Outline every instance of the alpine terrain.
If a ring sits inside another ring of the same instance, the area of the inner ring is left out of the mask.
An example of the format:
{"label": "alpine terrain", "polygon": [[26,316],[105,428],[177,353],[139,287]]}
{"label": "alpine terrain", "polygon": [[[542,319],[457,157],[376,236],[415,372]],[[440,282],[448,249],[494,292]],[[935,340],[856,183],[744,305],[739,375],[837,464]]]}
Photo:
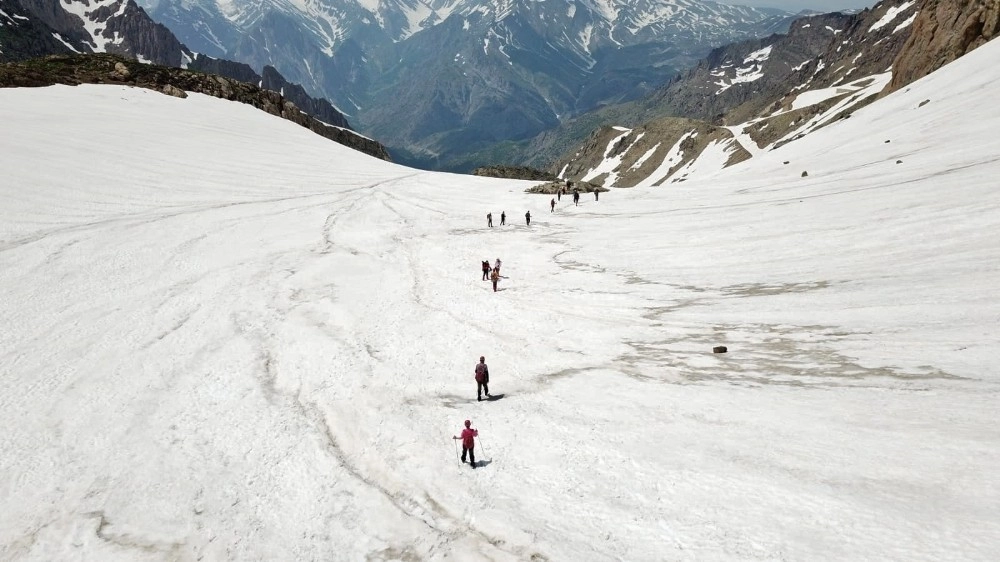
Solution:
{"label": "alpine terrain", "polygon": [[[162,89],[168,84],[179,90],[191,90],[243,101],[259,107],[270,104],[272,113],[281,114],[341,143],[383,158],[389,158],[385,148],[375,141],[355,134],[344,116],[325,99],[310,97],[302,86],[289,82],[271,66],[264,66],[260,75],[248,65],[192,52],[165,27],[152,21],[133,0],[91,0],[87,2],[50,0],[0,0],[0,62],[20,62],[49,55],[81,55],[49,64],[36,61],[0,72],[0,87],[45,85],[57,82],[74,84],[108,80],[135,83],[137,74],[156,75],[155,80],[139,80],[140,85]],[[86,55],[105,53],[133,59],[142,62],[221,76],[217,84],[188,72],[144,69],[118,59],[119,69],[100,69],[109,63],[109,57],[91,62]],[[255,89],[277,93],[273,101],[264,100],[265,95],[239,96],[233,92],[244,88],[231,80],[247,83]],[[305,124],[310,118],[318,122]]]}
{"label": "alpine terrain", "polygon": [[398,160],[440,169],[470,170],[477,164],[503,163],[508,141],[526,140],[585,110],[641,97],[706,54],[712,47],[788,28],[788,14],[779,11],[730,6],[699,0],[422,0],[418,1],[318,0],[310,2],[222,0],[142,0],[154,19],[168,26],[194,50],[247,63],[256,68],[269,64],[310,91],[332,100],[363,132],[387,144]]}
{"label": "alpine terrain", "polygon": [[[676,183],[732,165],[808,135],[825,126],[852,117],[859,108],[979,46],[1000,33],[1000,4],[978,0],[885,0],[868,10],[852,15],[834,14],[818,15],[797,19],[787,34],[725,46],[712,52],[710,56],[663,88],[641,100],[586,116],[534,141],[532,165],[545,167],[553,152],[566,151],[550,168],[566,179],[598,183],[608,188]],[[588,139],[581,138],[595,124],[601,125]]]}
{"label": "alpine terrain", "polygon": [[[791,142],[775,143],[748,160],[663,188],[612,189],[580,200],[525,193],[535,182],[421,171],[364,155],[250,105],[193,91],[182,98],[125,82],[0,89],[0,468],[0,560],[462,560],[533,561],[785,560],[992,561],[1000,559],[1000,368],[997,364],[1000,274],[1000,111],[1000,41],[964,43],[951,22],[980,20],[919,13],[892,72],[910,67],[912,81]],[[488,364],[490,395],[477,401],[476,364]],[[884,15],[889,34],[914,14]],[[497,291],[482,276],[481,262],[496,266]],[[856,70],[841,85],[865,78]]]}

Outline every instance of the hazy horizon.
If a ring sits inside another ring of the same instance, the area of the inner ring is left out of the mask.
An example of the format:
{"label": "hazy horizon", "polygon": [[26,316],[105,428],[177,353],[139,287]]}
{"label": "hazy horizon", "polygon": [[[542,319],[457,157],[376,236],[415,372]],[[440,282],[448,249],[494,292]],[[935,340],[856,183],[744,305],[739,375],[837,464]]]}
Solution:
{"label": "hazy horizon", "polygon": [[824,12],[832,12],[840,10],[859,9],[874,6],[879,0],[715,0],[721,3],[736,5],[777,8],[793,12],[798,12],[806,9]]}

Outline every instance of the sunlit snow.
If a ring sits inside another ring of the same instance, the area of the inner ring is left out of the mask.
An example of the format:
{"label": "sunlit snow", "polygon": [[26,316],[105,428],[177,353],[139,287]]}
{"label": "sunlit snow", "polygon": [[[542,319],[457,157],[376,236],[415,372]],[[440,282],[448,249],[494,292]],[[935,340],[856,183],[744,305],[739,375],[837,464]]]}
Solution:
{"label": "sunlit snow", "polygon": [[[0,295],[0,506],[0,554],[15,560],[808,560],[994,560],[1000,557],[1000,430],[998,426],[1000,286],[1000,112],[982,111],[1000,96],[999,43],[993,41],[926,78],[804,138],[701,180],[607,193],[548,213],[549,196],[523,193],[532,183],[418,171],[371,159],[251,107],[194,94],[184,99],[114,85],[0,90]],[[480,430],[476,470],[459,463],[453,439],[467,418]],[[481,354],[487,358],[495,401],[476,402],[472,366]],[[480,261],[503,259],[499,293],[481,280]],[[508,226],[485,227],[488,212],[507,211]]]}
{"label": "sunlit snow", "polygon": [[898,16],[915,5],[915,1],[909,1],[897,6],[892,6],[887,9],[885,14],[869,28],[869,32],[877,31],[890,23]]}

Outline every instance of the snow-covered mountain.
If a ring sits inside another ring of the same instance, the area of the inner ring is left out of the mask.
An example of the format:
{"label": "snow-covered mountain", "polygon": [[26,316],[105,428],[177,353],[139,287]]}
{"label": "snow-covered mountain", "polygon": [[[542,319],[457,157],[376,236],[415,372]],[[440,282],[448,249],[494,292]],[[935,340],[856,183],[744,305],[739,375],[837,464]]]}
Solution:
{"label": "snow-covered mountain", "polygon": [[[662,189],[617,190],[548,212],[548,197],[525,194],[525,182],[423,172],[360,155],[249,106],[194,94],[185,99],[114,85],[0,90],[0,420],[0,558],[20,560],[250,559],[313,560],[994,560],[1000,556],[1000,435],[997,431],[1000,232],[1000,111],[978,111],[1000,98],[1000,43],[995,41],[829,126],[714,176]],[[466,418],[480,431],[476,471],[459,463],[453,439]],[[483,354],[497,401],[476,402],[472,365]],[[478,279],[481,259],[503,259],[500,292]],[[486,229],[485,212],[507,213],[509,225]]]}
{"label": "snow-covered mountain", "polygon": [[[248,65],[193,52],[183,44],[164,26],[156,23],[132,0],[104,0],[86,3],[54,0],[0,0],[0,62],[17,62],[48,55],[110,53],[153,64],[213,74],[247,83],[278,94],[280,100],[271,111],[281,114],[285,105],[290,101],[295,107],[287,113],[292,120],[306,122],[297,115],[300,111],[332,128],[312,125],[313,130],[322,130],[324,135],[368,153],[388,158],[385,148],[376,142],[355,134],[343,114],[325,99],[310,96],[302,86],[288,81],[274,67],[264,66],[260,74]],[[95,72],[103,64],[115,65],[115,61],[90,61],[64,58],[52,65],[36,64],[6,69],[0,75],[0,87],[104,81],[108,71]],[[143,81],[143,85],[159,89],[167,85],[182,89],[188,84],[192,91],[207,92],[198,79],[188,80],[189,74],[160,69],[152,72],[158,79]],[[50,70],[65,70],[72,67],[80,72],[75,76],[55,76]],[[250,102],[250,98],[259,99],[256,93],[243,100],[262,108],[262,103]],[[70,65],[60,66],[68,60]]]}
{"label": "snow-covered mountain", "polygon": [[183,67],[190,63],[193,56],[167,28],[152,21],[133,0],[90,0],[86,2],[47,0],[0,0],[0,61],[12,61],[50,54],[91,53],[108,53],[128,56],[142,61],[174,67]]}
{"label": "snow-covered mountain", "polygon": [[[838,120],[850,118],[855,111],[883,94],[893,80],[896,61],[912,59],[919,50],[923,68],[896,72],[895,89],[935,69],[934,62],[948,57],[951,51],[964,52],[994,35],[997,19],[986,17],[992,24],[975,26],[958,23],[977,19],[980,11],[975,2],[957,0],[946,7],[935,0],[885,0],[871,9],[854,15],[828,14],[795,20],[788,34],[734,44],[715,50],[708,58],[657,93],[631,106],[631,111],[619,110],[631,122],[606,125],[594,133],[583,145],[569,152],[555,167],[564,177],[611,186],[659,185],[689,180],[694,170],[715,171],[803,137]],[[925,49],[919,47],[937,30],[937,36],[956,36],[956,45]],[[913,31],[921,13],[933,22]],[[908,74],[907,82],[897,79]]]}
{"label": "snow-covered mountain", "polygon": [[563,1],[505,0],[371,1],[347,0],[285,1],[157,0],[144,3],[154,18],[167,25],[195,50],[260,66],[272,65],[290,78],[334,101],[362,130],[390,145],[404,158],[440,167],[471,168],[461,160],[504,141],[525,139],[554,126],[567,117],[603,104],[633,99],[648,92],[716,46],[749,37],[766,35],[788,23],[787,13],[730,6],[695,0],[579,0]]}

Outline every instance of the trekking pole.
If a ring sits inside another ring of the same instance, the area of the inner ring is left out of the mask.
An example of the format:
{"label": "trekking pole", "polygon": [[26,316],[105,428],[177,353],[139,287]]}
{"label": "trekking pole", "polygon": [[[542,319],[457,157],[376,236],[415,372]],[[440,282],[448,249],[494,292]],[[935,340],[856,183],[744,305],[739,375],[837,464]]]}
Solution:
{"label": "trekking pole", "polygon": [[476,435],[476,439],[479,444],[482,451],[483,457],[487,456],[487,453],[485,452],[485,448],[481,440],[482,439],[477,436]]}
{"label": "trekking pole", "polygon": [[456,455],[456,460],[459,464],[460,465],[462,464],[460,458],[458,451],[457,440],[453,439],[454,445],[455,443]]}

